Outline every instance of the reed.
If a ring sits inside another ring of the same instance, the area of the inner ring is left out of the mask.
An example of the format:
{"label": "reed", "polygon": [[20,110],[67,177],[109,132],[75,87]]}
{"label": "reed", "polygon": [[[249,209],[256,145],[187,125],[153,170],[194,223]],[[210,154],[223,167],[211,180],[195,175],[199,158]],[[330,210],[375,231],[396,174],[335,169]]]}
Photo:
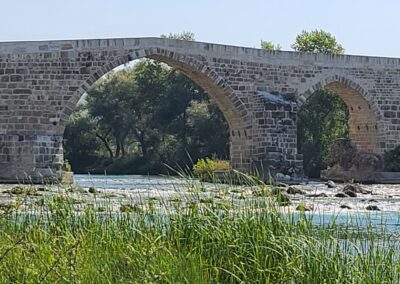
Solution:
{"label": "reed", "polygon": [[189,197],[147,200],[128,206],[122,203],[120,212],[113,211],[110,206],[103,204],[100,210],[77,202],[66,193],[44,199],[33,208],[20,210],[16,207],[2,212],[0,219],[0,283],[399,283],[399,242],[397,237],[383,226],[378,229],[364,220],[339,224],[334,219],[328,223],[317,224],[312,216],[305,213],[284,212],[267,194],[244,200],[222,199],[203,199],[197,190]]}

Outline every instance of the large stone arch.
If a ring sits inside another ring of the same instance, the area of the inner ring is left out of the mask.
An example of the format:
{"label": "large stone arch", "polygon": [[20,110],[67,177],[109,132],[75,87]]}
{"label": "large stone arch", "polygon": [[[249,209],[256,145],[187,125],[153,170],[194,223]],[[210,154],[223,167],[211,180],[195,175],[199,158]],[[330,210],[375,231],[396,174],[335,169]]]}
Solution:
{"label": "large stone arch", "polygon": [[115,68],[134,60],[144,58],[149,58],[166,63],[172,67],[178,69],[195,82],[202,88],[209,93],[210,97],[217,103],[228,122],[234,126],[239,126],[243,128],[249,121],[248,118],[249,114],[247,108],[228,83],[211,68],[204,63],[192,57],[164,49],[158,48],[147,48],[136,50],[104,65],[90,74],[89,78],[84,81],[71,98],[60,113],[61,122],[68,122],[68,117],[72,112],[82,95],[101,77]]}
{"label": "large stone arch", "polygon": [[139,49],[121,56],[116,60],[111,61],[105,64],[92,73],[79,87],[58,114],[59,122],[59,133],[63,133],[71,115],[82,95],[98,80],[103,76],[115,68],[137,59],[146,58],[153,59],[167,64],[171,67],[179,70],[193,81],[209,94],[211,100],[215,102],[223,114],[229,126],[230,142],[230,159],[233,167],[239,169],[248,170],[250,166],[251,156],[247,141],[251,140],[251,119],[250,114],[246,106],[227,82],[210,67],[205,62],[193,57],[169,50],[161,48],[153,48]]}
{"label": "large stone arch", "polygon": [[324,88],[335,92],[343,101],[346,105],[349,111],[349,137],[355,144],[360,151],[370,152],[380,154],[384,153],[380,146],[380,142],[384,142],[385,137],[383,133],[384,128],[381,121],[381,114],[376,102],[371,95],[357,83],[350,79],[339,75],[334,75],[321,80],[305,90],[305,91],[301,93],[297,100],[299,109],[312,94],[318,90]]}

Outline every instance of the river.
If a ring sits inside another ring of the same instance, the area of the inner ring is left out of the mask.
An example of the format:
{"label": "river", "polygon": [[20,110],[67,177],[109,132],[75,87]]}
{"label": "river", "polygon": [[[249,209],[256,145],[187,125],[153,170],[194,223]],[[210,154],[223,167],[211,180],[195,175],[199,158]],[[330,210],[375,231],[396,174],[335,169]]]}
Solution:
{"label": "river", "polygon": [[[304,204],[313,208],[313,212],[306,212],[310,217],[312,216],[314,222],[322,224],[327,223],[334,219],[337,223],[346,224],[353,223],[362,226],[371,223],[379,227],[387,227],[391,230],[400,231],[400,185],[386,185],[382,184],[366,185],[361,186],[373,192],[370,194],[360,194],[356,197],[350,198],[342,198],[334,197],[334,195],[342,190],[344,184],[337,184],[337,188],[328,188],[323,182],[311,182],[307,184],[298,185],[295,187],[303,190],[306,194],[289,195],[293,204],[284,209],[295,213],[297,205]],[[204,195],[210,194],[214,195],[221,191],[226,192],[234,199],[235,197],[242,198],[246,196],[254,199],[252,190],[248,187],[235,186],[222,184],[201,183],[195,180],[163,176],[125,175],[74,175],[74,182],[75,186],[86,188],[94,187],[104,192],[111,192],[115,194],[129,195],[131,200],[136,195],[148,198],[169,198],[177,193],[181,194],[186,193],[193,187],[201,187]],[[370,205],[376,205],[381,211],[373,211],[365,210]],[[326,197],[310,197],[310,195],[317,195],[322,193],[326,194]],[[342,205],[346,205],[351,209],[341,208]]]}
{"label": "river", "polygon": [[174,177],[163,176],[139,175],[92,175],[74,174],[74,185],[82,187],[93,187],[105,189],[133,190],[150,190],[154,189],[161,190],[170,190],[187,184],[187,180]]}

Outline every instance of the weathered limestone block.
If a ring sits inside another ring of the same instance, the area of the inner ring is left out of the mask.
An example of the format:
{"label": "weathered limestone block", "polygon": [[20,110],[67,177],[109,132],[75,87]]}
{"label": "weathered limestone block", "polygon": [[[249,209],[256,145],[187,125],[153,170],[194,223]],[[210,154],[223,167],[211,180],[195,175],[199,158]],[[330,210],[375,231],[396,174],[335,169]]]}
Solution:
{"label": "weathered limestone block", "polygon": [[63,162],[62,136],[50,135],[0,135],[0,182],[40,183],[50,181],[50,179],[59,177]]}

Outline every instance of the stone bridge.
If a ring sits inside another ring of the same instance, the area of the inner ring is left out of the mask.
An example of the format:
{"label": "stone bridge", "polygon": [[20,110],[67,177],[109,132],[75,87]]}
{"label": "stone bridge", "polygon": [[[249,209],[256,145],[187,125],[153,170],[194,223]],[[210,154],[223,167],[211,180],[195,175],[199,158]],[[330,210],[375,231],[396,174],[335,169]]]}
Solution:
{"label": "stone bridge", "polygon": [[348,106],[349,114],[350,137],[360,150],[382,154],[396,146],[400,140],[400,59],[362,56],[316,54],[281,51],[269,51],[251,48],[159,38],[122,38],[113,39],[45,41],[29,42],[0,42],[0,181],[10,182],[28,179],[37,182],[60,173],[63,162],[62,140],[65,127],[79,99],[99,78],[116,67],[139,58],[151,58],[165,63],[180,70],[206,91],[222,111],[229,125],[231,162],[235,168],[251,172],[255,170],[302,174],[302,155],[297,152],[296,113],[312,92],[324,87],[335,91]]}

